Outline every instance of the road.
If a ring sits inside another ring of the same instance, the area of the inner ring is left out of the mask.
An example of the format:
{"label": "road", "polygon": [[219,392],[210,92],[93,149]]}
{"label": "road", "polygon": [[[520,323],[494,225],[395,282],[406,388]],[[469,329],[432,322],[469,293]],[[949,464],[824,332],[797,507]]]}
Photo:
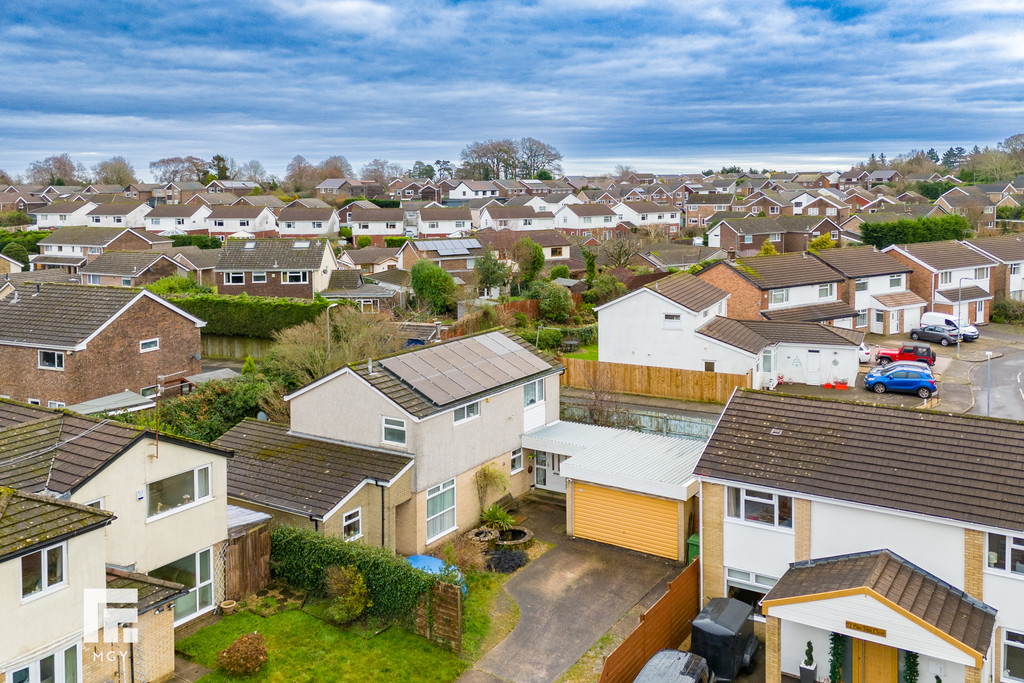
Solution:
{"label": "road", "polygon": [[[1007,355],[991,360],[991,377],[992,381],[991,392],[991,416],[1024,421],[1024,352],[1007,349]],[[974,365],[971,374],[971,384],[974,391],[976,403],[970,414],[987,415],[988,377],[987,363],[981,362]]]}

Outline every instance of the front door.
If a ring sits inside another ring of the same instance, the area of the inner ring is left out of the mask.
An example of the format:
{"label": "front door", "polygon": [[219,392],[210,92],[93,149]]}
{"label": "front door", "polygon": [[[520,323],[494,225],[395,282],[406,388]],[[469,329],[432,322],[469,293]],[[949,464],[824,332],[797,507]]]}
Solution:
{"label": "front door", "polygon": [[884,326],[885,312],[880,310],[876,310],[872,319],[871,326],[871,333],[878,334],[884,334]]}
{"label": "front door", "polygon": [[853,638],[853,683],[898,683],[898,650],[888,646]]}
{"label": "front door", "polygon": [[534,466],[535,484],[537,488],[564,493],[566,489],[565,484],[565,478],[560,475],[560,465],[568,456],[538,451],[534,455]]}
{"label": "front door", "polygon": [[985,305],[983,301],[979,301],[975,303],[976,310],[975,313],[975,324],[985,324],[984,314],[985,310]]}
{"label": "front door", "polygon": [[809,350],[807,358],[807,365],[806,384],[813,386],[817,386],[821,384],[820,373],[820,351],[814,350]]}
{"label": "front door", "polygon": [[899,327],[899,310],[893,310],[889,312],[889,334],[897,334],[900,332]]}

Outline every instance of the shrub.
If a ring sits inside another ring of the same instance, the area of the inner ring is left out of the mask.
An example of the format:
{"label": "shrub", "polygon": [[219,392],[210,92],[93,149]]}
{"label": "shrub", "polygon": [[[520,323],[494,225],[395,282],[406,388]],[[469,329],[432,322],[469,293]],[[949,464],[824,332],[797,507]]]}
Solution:
{"label": "shrub", "polygon": [[339,232],[340,236],[347,239],[352,239],[352,229],[349,227],[340,227]]}
{"label": "shrub", "polygon": [[243,364],[242,370],[242,374],[246,375],[250,375],[256,373],[256,366],[255,361],[251,355],[247,355]]}
{"label": "shrub", "polygon": [[550,274],[551,279],[566,278],[570,278],[570,271],[567,265],[563,264],[560,264],[553,267]]}
{"label": "shrub", "polygon": [[237,675],[251,675],[257,673],[269,659],[263,636],[258,633],[247,633],[240,636],[226,649],[217,654],[217,666],[230,674]]}
{"label": "shrub", "polygon": [[33,222],[32,218],[25,212],[15,210],[13,211],[0,213],[0,226],[23,226],[32,224]]}
{"label": "shrub", "polygon": [[384,240],[386,248],[395,248],[400,247],[411,239],[411,238],[404,236],[386,236]]}
{"label": "shrub", "polygon": [[991,316],[991,321],[997,323],[1010,323],[1017,324],[1024,323],[1024,301],[1020,301],[1009,299],[998,299],[993,304]]}
{"label": "shrub", "polygon": [[331,601],[325,612],[328,620],[338,625],[344,625],[360,617],[369,605],[369,595],[364,578],[355,567],[333,566],[327,569],[325,580],[325,589]]}
{"label": "shrub", "polygon": [[539,288],[538,305],[539,313],[544,318],[553,322],[563,323],[567,321],[574,307],[574,303],[568,290],[560,285],[549,283],[545,283]]}
{"label": "shrub", "polygon": [[325,569],[336,564],[355,567],[363,577],[369,592],[369,604],[365,613],[369,616],[385,619],[398,619],[411,614],[420,596],[430,590],[437,578],[412,567],[407,561],[388,549],[359,543],[349,543],[338,537],[323,536],[312,530],[281,525],[271,532],[271,568],[274,575],[292,586],[306,591],[314,597],[326,596]]}
{"label": "shrub", "polygon": [[537,346],[541,349],[556,349],[561,345],[563,337],[563,331],[557,328],[548,328],[546,327],[541,330],[539,335],[535,335],[533,339],[526,339],[533,344],[536,340]]}
{"label": "shrub", "polygon": [[401,208],[401,200],[391,199],[373,198],[368,200],[375,205],[380,208]]}
{"label": "shrub", "polygon": [[583,300],[588,303],[599,305],[605,303],[625,294],[627,291],[626,286],[611,274],[604,273],[596,277],[593,282],[590,290],[583,294]]}
{"label": "shrub", "polygon": [[448,314],[455,305],[455,294],[456,286],[452,276],[435,263],[423,259],[416,262],[410,270],[410,282],[416,296],[417,300],[428,306],[433,313],[439,315]]}
{"label": "shrub", "polygon": [[505,573],[511,573],[526,565],[528,561],[528,557],[525,551],[518,549],[501,548],[491,552],[487,559],[487,566],[490,571]]}
{"label": "shrub", "polygon": [[527,326],[529,322],[529,318],[523,313],[518,311],[514,313],[514,319],[516,327],[523,327]]}
{"label": "shrub", "polygon": [[190,277],[178,275],[164,277],[145,286],[146,289],[155,294],[162,296],[168,294],[201,293],[209,294],[214,292],[211,287],[202,285],[198,283]]}
{"label": "shrub", "polygon": [[20,262],[23,265],[27,265],[29,261],[28,251],[25,246],[17,242],[11,241],[6,244],[0,252],[4,256]]}
{"label": "shrub", "polygon": [[496,504],[492,504],[481,512],[481,519],[484,525],[497,530],[502,531],[506,530],[514,525],[514,520],[510,513],[506,511]]}
{"label": "shrub", "polygon": [[371,237],[367,235],[361,235],[356,238],[356,246],[361,249],[369,247],[372,243]]}
{"label": "shrub", "polygon": [[443,560],[448,564],[455,567],[465,574],[474,571],[483,571],[485,567],[484,548],[481,542],[459,535],[442,547]]}
{"label": "shrub", "polygon": [[172,238],[172,247],[196,246],[201,249],[219,249],[223,246],[220,238],[203,235],[179,235]]}
{"label": "shrub", "polygon": [[[275,332],[306,322],[315,320],[330,304],[326,300],[316,301],[287,299],[274,297],[230,296],[211,294],[166,295],[165,297],[174,305],[207,322],[204,334],[272,339]],[[351,305],[340,300],[341,305]]]}

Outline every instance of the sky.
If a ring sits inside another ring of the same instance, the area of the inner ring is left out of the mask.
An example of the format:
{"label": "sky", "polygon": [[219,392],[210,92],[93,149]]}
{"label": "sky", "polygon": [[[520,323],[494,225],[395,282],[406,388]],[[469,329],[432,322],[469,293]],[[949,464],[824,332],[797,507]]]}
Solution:
{"label": "sky", "polygon": [[0,169],[19,175],[33,160],[66,152],[87,167],[117,154],[130,159],[141,179],[149,179],[149,161],[168,156],[224,154],[240,163],[255,158],[278,176],[296,153],[314,162],[339,153],[357,168],[375,157],[403,163],[457,160],[464,145],[480,139],[533,136],[560,149],[567,173],[598,174],[623,163],[654,172],[690,172],[730,164],[791,170],[844,169],[872,153],[993,144],[1024,129],[1024,0],[893,0],[835,3],[806,0],[762,0],[746,3],[706,0],[309,0],[46,2],[7,3],[0,19]]}

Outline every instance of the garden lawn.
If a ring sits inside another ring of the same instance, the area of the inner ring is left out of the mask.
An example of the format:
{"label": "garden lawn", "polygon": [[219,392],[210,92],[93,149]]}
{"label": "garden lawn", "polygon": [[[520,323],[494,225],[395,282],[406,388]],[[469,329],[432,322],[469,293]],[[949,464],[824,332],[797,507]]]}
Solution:
{"label": "garden lawn", "polygon": [[[247,680],[279,683],[333,681],[341,682],[376,681],[404,681],[445,682],[454,681],[467,666],[457,656],[417,635],[395,626],[368,640],[352,631],[335,627],[299,610],[290,610],[265,619],[248,612],[231,615],[179,642],[176,647],[179,653],[204,666],[215,669],[217,652],[226,649],[240,634],[257,631],[266,639],[269,661],[260,672]],[[219,670],[200,679],[204,683],[240,680]]]}
{"label": "garden lawn", "polygon": [[581,346],[574,352],[562,354],[568,358],[596,361],[598,360],[598,343],[582,346]]}
{"label": "garden lawn", "polygon": [[504,584],[512,575],[489,572],[469,572],[466,576],[468,593],[463,604],[463,657],[469,661],[474,661],[499,642],[514,628],[519,618],[519,609],[515,602],[504,592]]}

